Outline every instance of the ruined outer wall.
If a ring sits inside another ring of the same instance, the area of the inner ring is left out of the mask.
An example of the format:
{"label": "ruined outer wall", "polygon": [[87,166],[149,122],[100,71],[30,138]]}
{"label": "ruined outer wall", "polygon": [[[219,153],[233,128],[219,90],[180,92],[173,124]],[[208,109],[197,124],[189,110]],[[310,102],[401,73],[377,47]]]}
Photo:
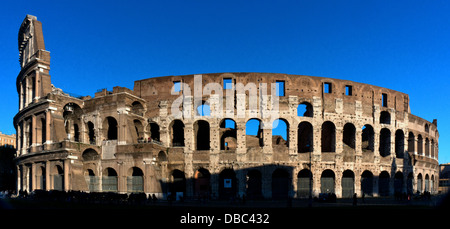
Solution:
{"label": "ruined outer wall", "polygon": [[[297,75],[262,73],[217,73],[215,74],[202,74],[202,86],[212,83],[222,84],[224,78],[232,78],[233,84],[264,83],[270,84],[279,81],[285,81],[285,96],[280,98],[280,117],[288,122],[289,130],[289,144],[285,147],[280,147],[273,144],[271,130],[264,130],[263,135],[264,146],[257,149],[246,144],[245,123],[254,117],[263,120],[260,113],[250,114],[246,112],[245,119],[234,116],[227,116],[225,112],[222,118],[206,117],[193,117],[181,120],[185,123],[185,167],[176,167],[186,173],[188,177],[193,177],[196,170],[202,167],[208,168],[211,173],[219,173],[228,167],[244,169],[265,164],[280,164],[293,167],[292,176],[292,185],[296,186],[296,174],[304,168],[313,170],[315,195],[320,192],[320,178],[323,171],[329,169],[336,173],[336,192],[340,193],[340,178],[345,170],[352,170],[358,178],[366,169],[376,175],[387,170],[392,177],[399,171],[404,174],[405,185],[408,174],[427,174],[435,180],[437,179],[438,134],[436,124],[409,114],[409,98],[407,94],[384,88],[345,80]],[[171,139],[170,125],[173,120],[170,116],[171,103],[182,94],[170,93],[174,81],[180,81],[190,86],[192,96],[194,89],[194,74],[185,76],[172,76],[146,79],[135,82],[134,94],[147,101],[147,107],[153,107],[157,105],[160,109],[147,112],[146,116],[160,125],[162,131],[161,138],[169,148]],[[234,155],[230,156],[219,149],[220,135],[217,130],[223,118],[233,118],[237,126],[237,147]],[[312,166],[308,166],[309,156],[298,152],[297,141],[298,137],[297,126],[304,121],[311,123],[313,127],[313,139]],[[199,120],[206,120],[210,123],[211,150],[207,153],[195,151],[196,136],[193,124]],[[335,150],[331,152],[321,152],[322,123],[330,120],[335,126]],[[362,130],[364,125],[371,125],[374,130],[373,151],[368,153],[362,149]],[[354,124],[356,131],[353,149],[348,150],[348,146],[343,142],[344,134],[344,126],[348,123]],[[380,134],[382,128],[390,131],[388,146],[390,154],[382,157],[379,151],[381,143]],[[297,117],[297,106],[304,102],[310,103],[313,108],[313,117]],[[390,119],[389,123],[380,123],[381,112],[388,112]],[[248,96],[237,94],[232,98],[236,101],[244,101],[248,104]],[[324,83],[331,83],[331,93],[324,93]],[[398,155],[396,143],[403,145],[404,155]],[[213,103],[215,96],[204,96],[203,99]],[[398,129],[403,138],[401,144],[395,135]],[[346,95],[346,86],[351,86],[351,95]],[[224,109],[227,103],[226,96],[227,90],[224,90]],[[193,97],[186,96],[190,103],[194,104]],[[196,107],[192,106],[191,114],[196,114]],[[382,94],[388,95],[384,105]],[[414,138],[408,138],[409,133],[413,134]],[[425,132],[425,124],[430,129]],[[423,141],[417,140],[420,134]],[[360,185],[357,180],[356,191]],[[212,114],[215,107],[211,104]],[[269,86],[267,94],[271,93]],[[270,192],[264,194],[270,197]],[[234,114],[238,112],[235,107]],[[391,193],[395,188],[391,187]]]}

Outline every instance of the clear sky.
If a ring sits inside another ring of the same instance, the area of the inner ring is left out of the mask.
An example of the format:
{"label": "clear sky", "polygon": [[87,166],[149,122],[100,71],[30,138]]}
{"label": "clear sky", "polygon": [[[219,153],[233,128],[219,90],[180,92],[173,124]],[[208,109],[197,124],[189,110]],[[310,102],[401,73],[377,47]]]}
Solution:
{"label": "clear sky", "polygon": [[51,1],[6,0],[1,2],[0,13],[0,94],[1,98],[0,131],[10,134],[15,132],[12,119],[18,110],[18,96],[14,82],[19,72],[18,34],[19,26],[27,14],[35,15],[42,22],[46,47],[51,53],[51,75],[53,84],[64,91],[82,95],[93,95],[98,89],[122,86],[132,89],[135,80],[158,76],[226,72],[268,72],[319,76],[350,80],[384,87],[409,94],[411,113],[430,121],[437,119],[440,136],[439,143],[439,163],[450,163],[450,123],[448,116],[450,109],[447,97],[450,93],[450,1],[414,1],[385,1],[381,0],[329,1],[312,0],[284,1],[185,0],[175,1],[112,1],[57,0]]}

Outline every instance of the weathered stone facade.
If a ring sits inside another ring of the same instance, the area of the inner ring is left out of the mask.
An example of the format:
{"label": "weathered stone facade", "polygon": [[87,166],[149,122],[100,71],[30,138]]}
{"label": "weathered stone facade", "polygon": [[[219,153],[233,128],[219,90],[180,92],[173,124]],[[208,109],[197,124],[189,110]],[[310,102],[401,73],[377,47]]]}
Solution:
{"label": "weathered stone facade", "polygon": [[[389,89],[345,80],[309,76],[266,73],[222,73],[159,77],[135,81],[134,88],[114,87],[112,91],[103,90],[95,93],[95,97],[74,97],[50,85],[50,53],[45,50],[41,23],[33,16],[26,16],[19,33],[20,60],[22,68],[17,78],[17,90],[19,94],[19,111],[13,120],[17,131],[17,190],[53,189],[91,191],[110,191],[123,193],[140,192],[162,196],[170,194],[187,198],[203,196],[222,198],[245,195],[249,198],[270,198],[305,197],[325,192],[333,192],[339,197],[350,197],[353,193],[379,196],[408,192],[436,192],[438,183],[438,138],[437,121],[430,122],[409,113],[409,95]],[[272,135],[270,114],[275,96],[279,98],[279,120],[285,124],[286,137]],[[258,110],[248,109],[253,101],[251,86],[237,91],[238,85],[255,85]],[[256,123],[257,134],[249,134],[250,123]],[[277,87],[267,87],[267,93],[263,93],[263,83]],[[197,90],[203,92],[200,98],[195,96]],[[202,87],[195,83],[199,78]],[[261,109],[268,104],[268,110]],[[199,108],[209,110],[204,113]]]}

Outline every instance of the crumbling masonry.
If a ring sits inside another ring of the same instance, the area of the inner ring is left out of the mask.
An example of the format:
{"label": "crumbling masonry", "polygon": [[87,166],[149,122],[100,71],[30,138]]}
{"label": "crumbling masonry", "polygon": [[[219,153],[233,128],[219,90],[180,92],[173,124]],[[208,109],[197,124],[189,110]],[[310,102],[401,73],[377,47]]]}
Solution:
{"label": "crumbling masonry", "polygon": [[[78,190],[88,192],[113,192],[126,193],[143,192],[163,197],[170,195],[177,198],[195,198],[199,197],[226,198],[245,195],[249,198],[300,198],[321,193],[334,193],[339,197],[351,197],[354,192],[358,195],[387,196],[395,193],[436,192],[438,183],[438,138],[437,121],[430,122],[410,113],[408,95],[385,88],[344,80],[309,76],[266,73],[218,73],[201,75],[202,89],[195,88],[194,82],[198,76],[192,75],[158,77],[135,81],[133,90],[115,86],[112,91],[103,90],[95,93],[95,97],[76,97],[52,86],[50,74],[50,54],[45,48],[41,23],[33,16],[27,15],[19,30],[20,71],[16,83],[19,96],[19,110],[14,119],[17,135],[17,189],[30,192],[34,190]],[[271,127],[272,121],[262,110],[251,110],[251,87],[241,92],[235,89],[239,85],[256,85],[257,99],[263,98],[259,108],[279,97],[278,121],[285,135],[274,135]],[[211,91],[199,100],[188,89]],[[276,86],[276,93],[269,85],[264,95],[259,85],[264,84]],[[214,89],[208,88],[209,83],[221,86]],[[173,109],[175,102],[182,104]]]}

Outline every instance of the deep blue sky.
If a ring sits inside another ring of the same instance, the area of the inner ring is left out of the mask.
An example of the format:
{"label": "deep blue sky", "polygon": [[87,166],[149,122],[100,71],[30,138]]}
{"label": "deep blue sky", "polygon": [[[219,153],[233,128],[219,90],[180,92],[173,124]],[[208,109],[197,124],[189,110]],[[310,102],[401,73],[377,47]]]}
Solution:
{"label": "deep blue sky", "polygon": [[393,89],[409,94],[411,113],[431,121],[437,117],[440,136],[440,163],[450,163],[449,122],[447,115],[450,111],[448,99],[450,90],[450,1],[358,1],[260,1],[207,0],[153,1],[66,1],[62,0],[46,1],[14,1],[2,1],[0,9],[0,64],[2,108],[0,114],[0,132],[15,133],[11,120],[18,109],[18,97],[14,82],[19,72],[17,38],[19,27],[26,14],[33,14],[42,22],[46,47],[51,53],[51,71],[52,83],[65,91],[83,95],[93,95],[98,89],[105,88],[111,90],[113,86],[123,86],[132,89],[135,80],[158,76],[222,72],[268,72],[309,75],[345,79]]}

